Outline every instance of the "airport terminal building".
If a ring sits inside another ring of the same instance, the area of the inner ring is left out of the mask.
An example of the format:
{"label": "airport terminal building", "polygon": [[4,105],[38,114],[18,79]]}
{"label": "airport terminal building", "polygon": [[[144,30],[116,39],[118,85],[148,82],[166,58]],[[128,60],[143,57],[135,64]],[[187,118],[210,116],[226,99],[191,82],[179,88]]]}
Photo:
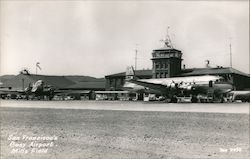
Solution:
{"label": "airport terminal building", "polygon": [[[159,78],[182,77],[191,76],[214,75],[218,75],[224,77],[225,80],[233,84],[234,90],[250,90],[250,76],[247,74],[237,70],[231,67],[218,67],[212,68],[208,65],[204,68],[185,68],[185,66],[182,67],[182,51],[175,49],[171,46],[165,45],[164,47],[157,49],[153,50],[152,55],[152,70],[135,70],[135,75],[140,79]],[[118,73],[105,76],[105,90],[122,90],[122,86],[124,85],[125,81],[125,72],[120,72],[122,73]]]}
{"label": "airport terminal building", "polygon": [[[48,85],[52,86],[57,90],[68,92],[67,95],[60,95],[63,96],[73,96],[77,99],[84,99],[107,100],[138,100],[143,98],[144,92],[139,92],[124,90],[123,85],[124,87],[126,76],[126,72],[117,73],[105,76],[105,78],[98,79],[93,77],[85,76],[65,76],[43,75],[31,74],[25,71],[10,79],[2,82],[1,87],[4,88],[8,88],[14,90],[23,90],[24,92],[25,88],[39,80],[43,81]],[[182,52],[176,49],[171,46],[166,42],[162,48],[156,49],[152,51],[152,69],[142,70],[135,70],[135,76],[140,79],[162,78],[181,77],[193,76],[214,75],[222,76],[227,81],[233,84],[234,90],[250,90],[250,76],[247,74],[237,70],[231,67],[217,67],[213,68],[208,65],[204,68],[185,68],[185,66],[182,66]]]}

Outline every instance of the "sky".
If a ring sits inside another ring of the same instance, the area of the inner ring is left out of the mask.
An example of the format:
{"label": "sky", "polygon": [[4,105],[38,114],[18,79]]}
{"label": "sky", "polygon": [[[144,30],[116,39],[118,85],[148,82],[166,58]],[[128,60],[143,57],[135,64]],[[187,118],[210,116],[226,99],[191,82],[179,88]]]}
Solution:
{"label": "sky", "polygon": [[212,67],[221,66],[230,67],[230,52],[229,45],[231,42],[232,48],[232,62],[234,68],[243,72],[249,73],[249,6],[248,1],[172,1],[131,1],[51,1],[35,1],[21,0],[19,1],[0,1],[0,75],[9,74],[18,74],[22,69],[26,68],[32,73],[36,73],[36,62],[40,63],[41,70],[38,70],[38,74],[51,75],[81,75],[97,77],[103,77],[107,75],[125,71],[127,67],[135,64],[135,51],[136,47],[138,51],[137,69],[152,69],[152,63],[151,58],[153,50],[163,46],[161,40],[166,36],[168,26],[170,27],[168,31],[175,49],[182,50],[183,58],[182,64],[186,64],[186,68],[196,68],[205,67],[205,61],[209,60]]}

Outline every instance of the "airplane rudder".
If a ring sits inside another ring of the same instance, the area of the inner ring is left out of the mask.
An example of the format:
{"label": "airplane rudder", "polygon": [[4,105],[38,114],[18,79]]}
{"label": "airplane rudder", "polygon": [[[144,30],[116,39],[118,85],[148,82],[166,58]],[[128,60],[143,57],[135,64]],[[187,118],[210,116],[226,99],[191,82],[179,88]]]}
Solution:
{"label": "airplane rudder", "polygon": [[130,80],[134,79],[135,75],[135,70],[134,72],[133,66],[128,66],[126,70],[126,74],[124,75],[126,75],[126,79],[127,81]]}

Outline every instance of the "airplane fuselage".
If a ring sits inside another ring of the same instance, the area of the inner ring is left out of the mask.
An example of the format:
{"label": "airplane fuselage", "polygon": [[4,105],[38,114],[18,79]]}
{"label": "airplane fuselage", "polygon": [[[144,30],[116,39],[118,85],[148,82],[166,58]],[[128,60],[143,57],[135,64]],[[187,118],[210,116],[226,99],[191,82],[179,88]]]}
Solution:
{"label": "airplane fuselage", "polygon": [[178,94],[183,94],[183,92],[196,95],[199,94],[207,94],[208,92],[212,92],[220,95],[224,93],[228,92],[233,89],[232,84],[229,83],[224,81],[222,77],[218,76],[206,75],[204,76],[198,76],[180,77],[168,78],[148,79],[128,80],[124,85],[124,89],[129,89],[133,91],[152,90],[156,90],[167,96],[172,96]]}

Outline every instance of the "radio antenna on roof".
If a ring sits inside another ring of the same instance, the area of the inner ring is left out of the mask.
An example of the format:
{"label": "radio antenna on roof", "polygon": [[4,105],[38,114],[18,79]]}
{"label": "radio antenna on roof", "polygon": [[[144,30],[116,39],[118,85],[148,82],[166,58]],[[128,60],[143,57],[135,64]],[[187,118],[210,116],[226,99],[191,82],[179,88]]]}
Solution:
{"label": "radio antenna on roof", "polygon": [[231,37],[229,38],[230,42],[229,46],[230,52],[230,66],[232,69],[232,49],[231,40],[232,38]]}
{"label": "radio antenna on roof", "polygon": [[172,44],[171,39],[169,35],[169,31],[170,27],[168,25],[167,30],[167,34],[164,40],[162,40],[160,41],[164,42],[165,46],[169,47],[170,48],[174,48]]}
{"label": "radio antenna on roof", "polygon": [[135,70],[137,70],[137,63],[138,57],[137,59],[138,51],[138,44],[136,44],[135,53]]}

